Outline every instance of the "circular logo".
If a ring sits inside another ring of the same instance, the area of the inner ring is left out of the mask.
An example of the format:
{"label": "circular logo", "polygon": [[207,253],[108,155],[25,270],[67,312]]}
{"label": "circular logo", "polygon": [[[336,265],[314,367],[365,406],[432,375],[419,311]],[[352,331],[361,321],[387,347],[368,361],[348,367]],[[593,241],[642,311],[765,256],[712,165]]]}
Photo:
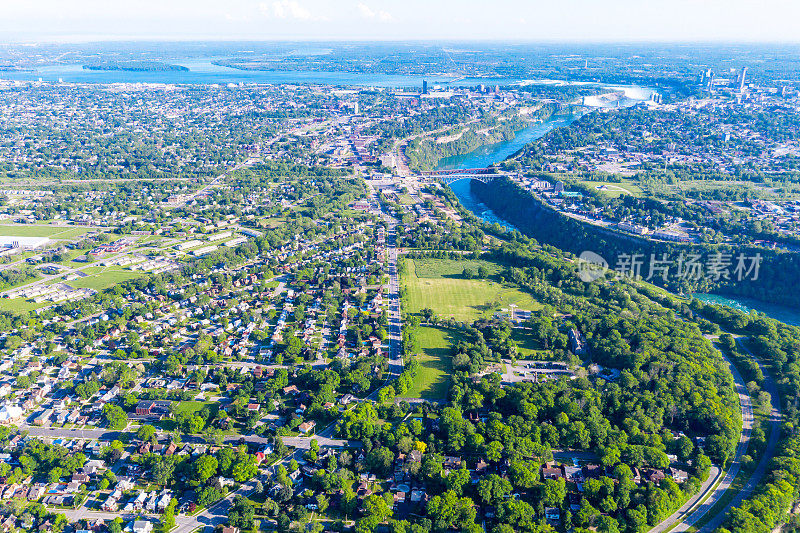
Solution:
{"label": "circular logo", "polygon": [[608,263],[603,257],[596,253],[591,251],[583,251],[579,256],[577,261],[578,267],[578,275],[581,280],[585,282],[591,282],[603,277],[605,271],[608,267]]}

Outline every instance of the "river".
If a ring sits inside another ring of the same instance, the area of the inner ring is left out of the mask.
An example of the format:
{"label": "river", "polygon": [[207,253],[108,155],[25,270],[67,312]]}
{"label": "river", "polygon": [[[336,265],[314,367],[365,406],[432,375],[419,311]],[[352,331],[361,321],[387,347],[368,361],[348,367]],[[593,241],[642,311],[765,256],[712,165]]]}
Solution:
{"label": "river", "polygon": [[790,325],[800,326],[800,310],[742,297],[738,298],[725,297],[714,294],[695,293],[692,296],[704,302],[713,304],[724,305],[738,310],[747,313],[753,310],[763,313],[770,317]]}
{"label": "river", "polygon": [[[583,115],[583,114],[555,115],[540,123],[531,126],[517,133],[514,139],[483,146],[468,154],[441,159],[436,169],[480,168],[503,161],[529,143],[543,136],[557,127],[567,126]],[[733,298],[710,294],[698,294],[692,295],[704,302],[728,306],[747,313],[754,309],[787,324],[800,326],[800,310],[746,298]],[[486,222],[499,224],[509,229],[517,229],[512,225],[498,216],[488,207],[473,196],[470,186],[471,180],[465,178],[450,185],[464,207]],[[644,92],[641,97],[649,99],[649,93]]]}
{"label": "river", "polygon": [[[215,60],[227,59],[223,57],[210,57],[171,60],[165,62],[186,67],[186,71],[160,71],[88,70],[80,64],[60,64],[44,66],[28,71],[0,71],[0,80],[33,81],[103,84],[128,83],[185,84],[312,84],[353,87],[408,88],[421,88],[425,79],[431,87],[472,87],[480,85],[495,86],[526,85],[530,84],[595,86],[607,88],[611,91],[622,91],[625,95],[618,105],[626,105],[632,102],[647,99],[652,95],[653,90],[636,86],[624,86],[591,82],[571,82],[547,79],[527,79],[503,77],[474,77],[446,74],[413,75],[347,72],[340,71],[284,70],[242,70],[213,64]],[[310,48],[292,51],[289,55],[320,55],[326,53],[325,49]]]}
{"label": "river", "polygon": [[[261,84],[315,84],[354,87],[408,88],[421,88],[424,79],[432,86],[453,87],[470,87],[482,84],[504,86],[529,83],[566,83],[549,80],[521,80],[517,78],[482,78],[447,75],[415,75],[364,73],[337,71],[281,70],[243,70],[217,65],[212,61],[223,58],[209,57],[205,58],[168,61],[170,63],[186,67],[189,71],[157,71],[91,70],[85,69],[79,64],[60,64],[40,67],[30,71],[0,71],[0,78],[5,80],[108,84],[121,83],[198,84],[256,83]],[[619,87],[608,85],[613,90]]]}
{"label": "river", "polygon": [[[452,156],[441,159],[436,168],[445,169],[481,168],[504,160],[521,149],[527,144],[543,136],[555,128],[569,125],[582,114],[571,113],[552,116],[544,121],[530,126],[518,132],[513,139],[482,146],[468,154]],[[485,221],[498,224],[509,229],[516,229],[513,225],[502,219],[472,194],[471,189],[471,180],[463,179],[449,185],[464,207]]]}

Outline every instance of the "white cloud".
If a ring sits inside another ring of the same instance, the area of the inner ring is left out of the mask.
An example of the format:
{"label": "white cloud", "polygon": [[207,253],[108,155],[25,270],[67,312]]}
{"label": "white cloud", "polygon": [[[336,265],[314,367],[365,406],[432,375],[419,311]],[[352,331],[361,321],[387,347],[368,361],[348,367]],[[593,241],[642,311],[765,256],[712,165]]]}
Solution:
{"label": "white cloud", "polygon": [[313,18],[311,11],[295,0],[276,0],[270,3],[266,2],[259,3],[259,8],[262,13],[267,16],[273,16],[279,19],[310,20]]}
{"label": "white cloud", "polygon": [[375,10],[370,7],[362,2],[357,3],[357,8],[362,17],[373,20],[378,20],[384,22],[391,20],[393,18],[389,12],[382,10]]}

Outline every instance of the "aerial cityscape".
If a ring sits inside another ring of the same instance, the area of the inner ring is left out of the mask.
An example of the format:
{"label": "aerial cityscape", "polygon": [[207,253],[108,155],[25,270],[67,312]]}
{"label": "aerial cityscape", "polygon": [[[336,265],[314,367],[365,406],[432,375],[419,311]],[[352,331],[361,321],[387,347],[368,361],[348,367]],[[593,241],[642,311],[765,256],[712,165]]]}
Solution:
{"label": "aerial cityscape", "polygon": [[[566,22],[533,1],[551,21],[532,20],[531,6],[500,0],[519,17],[486,12],[475,2],[432,1],[429,12],[381,1],[333,6],[317,0],[236,1],[223,9],[208,2],[101,6],[85,1],[37,1],[10,8],[0,30],[0,524],[1,532],[278,533],[569,533],[792,533],[800,529],[800,48],[785,21],[798,19],[800,9],[781,0],[765,0],[785,16],[754,31],[749,3],[735,0],[726,8],[697,7],[695,22],[683,27],[670,6],[649,41],[589,6]],[[643,24],[652,13],[644,6],[629,15]],[[592,31],[592,18],[611,24]]]}

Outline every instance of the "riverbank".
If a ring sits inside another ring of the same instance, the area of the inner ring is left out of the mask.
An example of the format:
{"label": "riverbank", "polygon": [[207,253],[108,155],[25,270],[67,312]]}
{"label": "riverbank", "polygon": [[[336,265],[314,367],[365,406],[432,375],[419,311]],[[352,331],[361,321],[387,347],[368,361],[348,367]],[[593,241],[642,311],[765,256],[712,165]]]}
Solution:
{"label": "riverbank", "polygon": [[409,160],[409,167],[413,170],[420,171],[442,168],[442,161],[450,161],[454,158],[474,154],[477,149],[488,147],[488,153],[495,153],[493,147],[501,146],[512,141],[525,132],[533,129],[547,121],[559,111],[559,106],[555,104],[546,104],[524,118],[520,115],[491,118],[466,127],[459,132],[457,136],[445,142],[430,137],[417,139],[411,142],[406,149],[406,155]]}
{"label": "riverbank", "polygon": [[752,311],[763,313],[770,317],[790,325],[800,326],[800,310],[743,297],[741,298],[735,298],[727,297],[715,294],[701,293],[693,293],[691,296],[705,303],[727,306],[749,314]]}
{"label": "riverbank", "polygon": [[[450,169],[486,167],[504,160],[528,144],[545,135],[557,127],[568,126],[583,115],[578,113],[570,115],[554,115],[541,123],[519,132],[513,140],[484,146],[468,154],[442,159],[436,169]],[[502,210],[509,205],[510,198],[507,194],[500,194],[502,201],[497,198],[498,194],[492,187],[468,180],[462,180],[451,184],[451,188],[463,206],[481,219],[489,223],[497,223],[508,229],[526,231],[526,224],[533,224],[542,230],[541,226],[534,223],[539,215],[511,217]],[[711,293],[712,287],[697,291],[698,299],[708,298],[711,302],[730,306],[746,312],[754,309],[776,319],[792,325],[800,325],[800,310],[790,305],[781,305],[754,298],[747,294],[722,296]],[[534,234],[539,241],[550,243],[568,250],[571,244],[575,244],[576,237],[585,231],[581,226],[560,229],[551,235]],[[787,277],[789,271],[782,268],[773,269],[769,268],[761,272],[762,282],[766,287],[765,279],[772,283]],[[782,295],[790,298],[794,291],[779,291],[775,292],[779,299]],[[625,240],[622,248],[630,250],[631,244],[630,240]],[[590,242],[593,246],[598,244],[597,238],[593,236]],[[475,188],[484,188],[485,194],[476,193]],[[553,211],[552,216],[561,219],[565,219]],[[551,210],[539,209],[539,214]],[[769,271],[775,270],[774,276]],[[679,288],[673,292],[681,292]],[[526,205],[531,206],[530,200]]]}

